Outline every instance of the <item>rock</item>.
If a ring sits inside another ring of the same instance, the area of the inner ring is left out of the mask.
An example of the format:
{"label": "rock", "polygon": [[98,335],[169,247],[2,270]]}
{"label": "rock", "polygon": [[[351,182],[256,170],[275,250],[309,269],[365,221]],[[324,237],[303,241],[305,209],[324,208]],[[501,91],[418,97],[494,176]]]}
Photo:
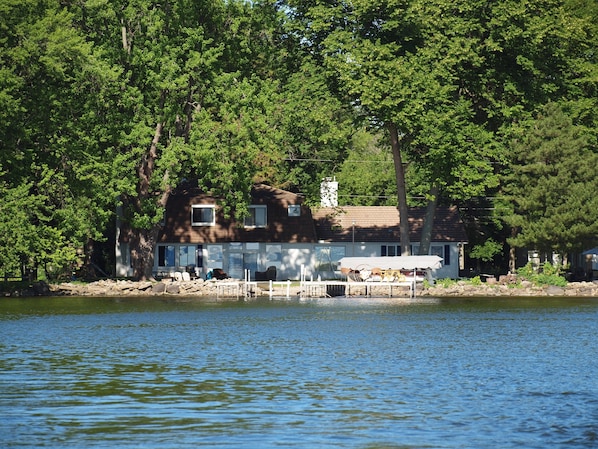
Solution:
{"label": "rock", "polygon": [[166,287],[165,292],[169,294],[178,294],[180,291],[180,286],[177,284],[179,283],[173,283],[166,285]]}
{"label": "rock", "polygon": [[38,281],[40,282],[34,282],[32,287],[35,296],[44,296],[50,294],[50,289],[47,283],[43,281]]}
{"label": "rock", "polygon": [[[169,280],[158,282],[151,281],[135,282],[128,280],[102,280],[90,283],[70,282],[59,284],[47,284],[43,282],[36,282],[17,291],[8,290],[2,292],[2,296],[39,296],[43,295],[52,296],[92,296],[96,297],[115,296],[131,296],[176,295],[180,296],[214,298],[218,295],[218,284],[223,281],[195,279],[197,280],[172,282]],[[497,283],[487,282],[477,286],[468,281],[462,280],[449,284],[445,287],[439,284],[425,288],[418,286],[417,296],[456,297],[472,297],[523,296],[528,297],[543,296],[592,297],[598,298],[598,282],[571,282],[564,288],[555,286],[545,287],[537,287],[528,281],[517,280],[516,275],[507,275],[500,277]],[[252,292],[252,296],[266,296],[270,293],[267,288],[256,286]],[[286,286],[280,286],[275,288],[273,296],[286,296]],[[292,286],[291,296],[300,295],[300,286]],[[351,295],[365,294],[352,289]]]}
{"label": "rock", "polygon": [[151,290],[154,284],[155,283],[153,283],[149,281],[144,281],[146,282],[140,282],[134,287],[137,289],[141,291]]}
{"label": "rock", "polygon": [[157,294],[161,294],[165,292],[166,290],[166,284],[162,282],[157,282],[159,283],[154,284],[152,288],[152,293]]}
{"label": "rock", "polygon": [[565,289],[561,287],[551,285],[545,288],[545,290],[547,295],[554,296],[564,296],[565,294]]}

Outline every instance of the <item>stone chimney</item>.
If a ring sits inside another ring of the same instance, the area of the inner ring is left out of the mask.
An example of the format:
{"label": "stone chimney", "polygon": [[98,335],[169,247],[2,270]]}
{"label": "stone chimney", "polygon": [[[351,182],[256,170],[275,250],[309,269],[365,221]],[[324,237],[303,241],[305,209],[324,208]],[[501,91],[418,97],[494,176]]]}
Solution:
{"label": "stone chimney", "polygon": [[321,195],[321,207],[338,207],[338,183],[335,177],[327,177],[322,179],[320,191]]}

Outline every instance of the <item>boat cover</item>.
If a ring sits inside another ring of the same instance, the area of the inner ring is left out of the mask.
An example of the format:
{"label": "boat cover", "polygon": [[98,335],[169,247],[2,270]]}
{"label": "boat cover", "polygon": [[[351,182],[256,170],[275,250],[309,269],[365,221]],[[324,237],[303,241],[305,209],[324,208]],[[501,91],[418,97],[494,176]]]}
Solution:
{"label": "boat cover", "polygon": [[420,269],[420,270],[440,268],[443,259],[435,255],[427,256],[411,256],[377,257],[346,257],[339,259],[340,267],[352,270],[370,270],[374,268],[378,268],[382,270],[411,270]]}

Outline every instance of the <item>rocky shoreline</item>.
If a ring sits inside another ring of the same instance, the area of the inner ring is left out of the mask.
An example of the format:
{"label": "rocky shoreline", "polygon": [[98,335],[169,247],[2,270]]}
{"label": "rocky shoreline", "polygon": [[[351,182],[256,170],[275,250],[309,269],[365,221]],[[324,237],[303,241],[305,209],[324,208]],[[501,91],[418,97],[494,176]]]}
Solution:
{"label": "rocky shoreline", "polygon": [[[150,296],[212,298],[237,298],[246,296],[241,283],[229,280],[219,281],[210,280],[174,281],[169,280],[136,282],[128,280],[101,280],[89,283],[73,282],[54,284],[47,284],[43,282],[34,282],[28,288],[2,293],[7,297],[52,296],[91,296],[95,297]],[[439,285],[428,287],[418,285],[417,296],[441,297],[502,297],[506,296],[519,297],[523,296],[530,297],[552,296],[569,297],[598,297],[598,282],[571,282],[564,287],[552,286],[535,286],[528,281],[510,282],[488,282],[475,285],[465,280],[453,283],[447,286]],[[288,287],[277,283],[273,289],[273,297],[299,297],[302,289],[296,282]],[[268,297],[270,294],[268,282],[253,284],[249,297]],[[409,296],[409,291],[405,290],[402,296]]]}

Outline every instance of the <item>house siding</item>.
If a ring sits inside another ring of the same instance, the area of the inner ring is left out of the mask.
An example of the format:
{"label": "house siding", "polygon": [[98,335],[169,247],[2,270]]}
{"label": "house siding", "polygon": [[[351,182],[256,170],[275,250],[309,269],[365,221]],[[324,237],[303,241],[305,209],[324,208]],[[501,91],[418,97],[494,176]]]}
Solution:
{"label": "house siding", "polygon": [[[277,280],[299,280],[303,269],[306,277],[314,279],[320,278],[325,279],[339,277],[337,262],[343,256],[368,257],[374,257],[381,256],[381,247],[389,242],[345,244],[326,243],[308,244],[274,244],[254,242],[242,243],[230,242],[224,243],[202,245],[202,266],[190,268],[197,276],[205,277],[208,272],[217,268],[224,270],[229,276],[240,279],[244,278],[245,270],[249,270],[252,280],[256,271],[264,271],[270,267],[276,267],[277,273]],[[442,250],[450,252],[450,264],[443,263],[442,267],[432,271],[433,278],[457,278],[459,274],[459,245],[452,243],[437,244]],[[156,263],[154,267],[154,273],[159,277],[169,277],[172,272],[190,270],[189,265],[180,265],[176,259],[172,266],[160,266]],[[188,244],[169,244],[177,255],[180,247]],[[329,258],[321,255],[331,249],[333,256]],[[272,246],[276,247],[273,252]],[[329,268],[329,263],[333,268]]]}

